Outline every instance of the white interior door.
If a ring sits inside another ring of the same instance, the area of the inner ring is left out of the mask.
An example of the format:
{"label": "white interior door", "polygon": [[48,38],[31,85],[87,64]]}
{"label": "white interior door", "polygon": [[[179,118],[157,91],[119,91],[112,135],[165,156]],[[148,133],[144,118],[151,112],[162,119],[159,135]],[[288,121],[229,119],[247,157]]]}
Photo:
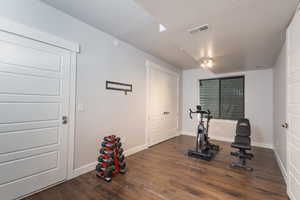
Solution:
{"label": "white interior door", "polygon": [[70,52],[59,48],[4,32],[0,32],[0,199],[5,200],[18,198],[22,196],[63,180],[66,178],[67,164],[67,133],[68,126],[62,124],[62,116],[68,116],[69,94],[70,62]]}
{"label": "white interior door", "polygon": [[287,87],[288,85],[287,115],[289,127],[287,132],[288,132],[287,146],[288,158],[288,193],[291,199],[292,200],[299,200],[300,198],[300,139],[300,16],[298,11],[289,28],[287,33],[288,37],[288,44],[287,55],[288,59],[287,68]]}
{"label": "white interior door", "polygon": [[176,136],[178,135],[178,91],[179,77],[177,74],[164,70],[156,65],[149,62],[148,68],[149,74],[149,106],[148,129],[149,140],[148,142],[150,146],[161,142]]}

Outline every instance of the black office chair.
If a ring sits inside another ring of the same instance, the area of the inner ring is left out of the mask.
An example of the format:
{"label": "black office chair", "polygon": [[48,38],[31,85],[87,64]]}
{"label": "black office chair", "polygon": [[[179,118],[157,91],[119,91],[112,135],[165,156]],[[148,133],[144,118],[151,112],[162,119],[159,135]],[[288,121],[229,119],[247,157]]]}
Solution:
{"label": "black office chair", "polygon": [[248,119],[239,119],[237,123],[235,140],[234,141],[231,145],[232,148],[235,148],[240,150],[237,152],[231,152],[231,155],[239,158],[239,161],[235,162],[232,162],[231,165],[233,167],[238,167],[243,168],[250,171],[254,171],[252,170],[254,169],[246,165],[246,161],[247,159],[251,160],[254,157],[253,154],[246,152],[251,150],[251,140],[250,135],[251,137],[251,132],[250,123]]}

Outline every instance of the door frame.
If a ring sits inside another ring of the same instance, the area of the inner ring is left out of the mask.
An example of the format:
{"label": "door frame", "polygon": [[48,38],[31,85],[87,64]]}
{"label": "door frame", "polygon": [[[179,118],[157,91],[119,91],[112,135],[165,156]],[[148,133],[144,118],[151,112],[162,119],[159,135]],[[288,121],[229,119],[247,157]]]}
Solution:
{"label": "door frame", "polygon": [[80,47],[78,43],[68,41],[48,33],[40,31],[40,30],[32,28],[26,25],[15,22],[2,17],[0,17],[0,31],[2,31],[16,35],[36,41],[50,45],[54,46],[70,51],[70,80],[69,111],[69,116],[68,135],[69,133],[67,144],[67,175],[66,180],[72,179],[74,176],[74,151],[75,129],[75,121],[76,109],[75,111],[76,103],[76,78],[77,58],[77,54],[80,53]]}
{"label": "door frame", "polygon": [[180,134],[179,130],[179,126],[180,106],[180,74],[176,72],[161,66],[160,65],[148,60],[147,59],[145,63],[146,69],[146,112],[145,135],[145,144],[147,148],[150,147],[150,143],[149,141],[150,137],[149,132],[149,122],[148,122],[150,118],[150,90],[151,92],[150,83],[151,78],[150,75],[150,69],[153,68],[160,70],[160,71],[168,73],[175,76],[177,79],[177,136],[181,135]]}
{"label": "door frame", "polygon": [[[286,32],[286,106],[286,121],[289,125],[290,124],[288,120],[289,120],[288,105],[289,100],[288,93],[288,83],[289,69],[288,71],[289,65],[289,48],[290,44],[289,37],[289,28],[292,23],[293,19],[292,19]],[[286,135],[286,172],[286,176],[285,181],[287,186],[286,190],[287,190],[288,197],[292,199],[292,195],[293,196],[290,191],[290,180],[289,171],[290,163],[289,165],[290,160],[289,155],[289,150],[290,152],[288,145],[289,136],[289,132],[288,130],[284,130],[284,131]]]}
{"label": "door frame", "polygon": [[[290,126],[291,122],[290,124],[289,107],[288,109],[289,101],[289,74],[290,58],[289,54],[290,50],[290,29],[293,23],[295,23],[295,19],[297,16],[298,14],[300,17],[300,3],[299,3],[296,10],[289,23],[287,27],[286,34],[286,81],[286,121],[289,126]],[[290,151],[289,142],[291,133],[290,132],[288,127],[285,131],[286,137],[286,155],[287,167],[286,172],[287,178],[286,176],[287,193],[290,199],[292,200],[296,200],[291,191],[290,178],[291,180],[290,173],[290,159],[291,161],[290,155]]]}

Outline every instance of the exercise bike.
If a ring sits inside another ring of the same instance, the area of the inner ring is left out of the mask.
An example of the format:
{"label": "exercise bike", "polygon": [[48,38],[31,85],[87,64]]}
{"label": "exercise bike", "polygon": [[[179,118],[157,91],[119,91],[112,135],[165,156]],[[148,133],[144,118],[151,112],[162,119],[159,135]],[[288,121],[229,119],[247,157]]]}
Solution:
{"label": "exercise bike", "polygon": [[[188,152],[188,156],[194,157],[210,161],[213,157],[220,149],[221,148],[217,145],[213,144],[209,142],[208,132],[209,128],[209,123],[212,118],[211,114],[209,110],[206,111],[205,112],[200,105],[196,106],[196,111],[191,111],[193,110],[189,109],[189,115],[190,119],[193,119],[192,114],[199,114],[200,118],[197,131],[196,146],[195,150],[189,150]],[[204,118],[206,118],[206,122],[205,124]]]}

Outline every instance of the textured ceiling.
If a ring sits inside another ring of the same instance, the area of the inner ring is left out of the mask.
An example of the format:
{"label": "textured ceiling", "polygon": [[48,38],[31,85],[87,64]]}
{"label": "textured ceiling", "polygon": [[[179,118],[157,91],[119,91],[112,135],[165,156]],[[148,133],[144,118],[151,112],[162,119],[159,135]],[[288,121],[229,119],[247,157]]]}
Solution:
{"label": "textured ceiling", "polygon": [[[199,67],[199,61],[203,58],[212,57],[216,64],[211,71],[219,73],[248,70],[252,70],[257,68],[257,66],[268,68],[273,66],[284,40],[285,29],[297,6],[298,0],[187,0],[99,0],[41,0],[52,6],[91,25],[133,45],[140,49],[164,60],[171,64],[184,69]],[[210,28],[206,31],[191,35],[187,30],[196,26],[208,24]],[[161,22],[168,30],[159,34],[158,26]]]}

